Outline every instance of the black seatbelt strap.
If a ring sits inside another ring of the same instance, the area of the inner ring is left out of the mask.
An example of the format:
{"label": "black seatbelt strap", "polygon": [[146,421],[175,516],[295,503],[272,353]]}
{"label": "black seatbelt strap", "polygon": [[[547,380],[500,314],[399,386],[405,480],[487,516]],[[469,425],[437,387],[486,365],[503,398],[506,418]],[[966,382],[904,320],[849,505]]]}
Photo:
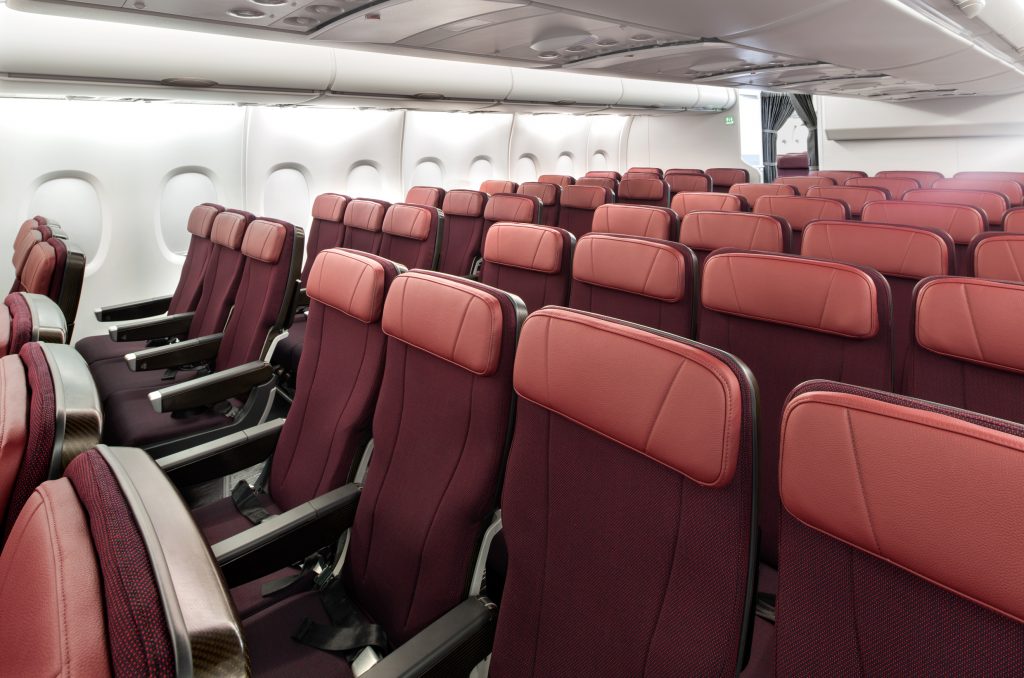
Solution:
{"label": "black seatbelt strap", "polygon": [[755,614],[759,617],[772,624],[775,624],[776,618],[776,614],[775,610],[776,604],[776,595],[764,592],[757,592]]}
{"label": "black seatbelt strap", "polygon": [[385,630],[379,625],[371,623],[352,601],[348,597],[340,579],[336,578],[320,594],[321,601],[331,621],[330,625],[320,624],[310,619],[305,619],[292,637],[298,642],[327,652],[342,653],[350,661],[366,647],[371,647],[383,654],[388,651],[388,642]]}
{"label": "black seatbelt strap", "polygon": [[251,522],[255,525],[262,523],[270,515],[265,509],[260,502],[257,494],[249,484],[245,481],[241,479],[234,487],[231,494],[231,498],[237,510]]}

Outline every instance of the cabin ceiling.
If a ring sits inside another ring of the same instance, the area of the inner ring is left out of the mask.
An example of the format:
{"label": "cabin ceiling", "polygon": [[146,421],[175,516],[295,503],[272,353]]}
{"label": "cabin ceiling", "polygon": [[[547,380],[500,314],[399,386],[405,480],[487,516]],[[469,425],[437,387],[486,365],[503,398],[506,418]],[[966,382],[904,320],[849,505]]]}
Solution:
{"label": "cabin ceiling", "polygon": [[[10,8],[181,27],[330,46],[490,62],[518,66],[700,84],[862,97],[893,101],[976,95],[1000,95],[1024,91],[1024,61],[1012,37],[1003,35],[979,19],[968,19],[952,0],[684,0],[357,0],[7,0]],[[1004,25],[1012,4],[1024,35],[1024,4],[1016,0],[988,0],[990,11],[997,6],[1004,14],[994,17]]]}

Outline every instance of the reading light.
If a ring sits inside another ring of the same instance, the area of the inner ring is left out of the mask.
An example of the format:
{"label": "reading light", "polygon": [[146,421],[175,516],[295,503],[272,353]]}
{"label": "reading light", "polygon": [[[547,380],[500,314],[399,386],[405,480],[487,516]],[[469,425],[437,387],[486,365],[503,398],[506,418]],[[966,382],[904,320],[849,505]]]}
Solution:
{"label": "reading light", "polygon": [[557,30],[547,32],[529,46],[533,51],[540,52],[545,52],[561,50],[580,44],[585,44],[593,41],[597,38],[589,33],[573,29],[555,29]]}
{"label": "reading light", "polygon": [[984,9],[986,5],[986,0],[954,0],[955,5],[969,18],[976,18]]}

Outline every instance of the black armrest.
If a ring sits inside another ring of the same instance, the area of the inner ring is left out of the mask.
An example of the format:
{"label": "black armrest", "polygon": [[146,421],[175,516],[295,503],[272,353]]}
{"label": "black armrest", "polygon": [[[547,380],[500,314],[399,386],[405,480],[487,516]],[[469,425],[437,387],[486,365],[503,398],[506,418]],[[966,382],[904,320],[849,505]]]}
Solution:
{"label": "black armrest", "polygon": [[194,316],[194,312],[190,312],[122,325],[111,326],[108,330],[109,337],[116,342],[141,341],[171,337],[184,336],[189,332]]}
{"label": "black armrest", "polygon": [[471,598],[464,601],[384,658],[363,674],[362,678],[410,678],[424,676],[465,676],[491,653],[497,614],[494,604],[482,598]]}
{"label": "black armrest", "polygon": [[254,361],[246,364],[220,371],[161,389],[147,394],[152,406],[157,413],[165,413],[214,405],[233,397],[246,395],[254,388],[275,378],[273,367],[268,363],[261,361]]}
{"label": "black armrest", "polygon": [[125,355],[124,358],[131,371],[147,371],[205,363],[215,358],[223,338],[223,333],[211,335],[158,347],[144,349]]}
{"label": "black armrest", "polygon": [[148,318],[165,314],[169,308],[172,297],[169,295],[160,297],[97,308],[93,311],[97,320],[101,322],[120,322]]}
{"label": "black armrest", "polygon": [[285,419],[276,419],[195,447],[158,459],[157,463],[175,486],[185,487],[230,475],[265,461],[274,453]]}
{"label": "black armrest", "polygon": [[343,532],[351,527],[362,488],[356,484],[348,484],[279,515],[273,516],[243,532],[213,545],[212,550],[229,587],[250,581],[283,568],[325,547],[335,545]]}

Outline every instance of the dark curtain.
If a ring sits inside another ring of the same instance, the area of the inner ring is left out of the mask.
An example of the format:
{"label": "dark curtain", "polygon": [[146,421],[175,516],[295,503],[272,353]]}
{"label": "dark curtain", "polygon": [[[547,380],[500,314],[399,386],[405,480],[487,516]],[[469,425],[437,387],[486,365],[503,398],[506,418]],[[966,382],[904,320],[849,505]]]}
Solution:
{"label": "dark curtain", "polygon": [[777,177],[777,133],[794,111],[793,104],[788,95],[765,92],[762,92],[761,101],[762,135],[763,155],[763,182],[772,183]]}
{"label": "dark curtain", "polygon": [[819,169],[817,126],[817,115],[814,108],[812,96],[807,94],[787,94],[795,111],[807,128],[808,132],[807,139],[807,146],[809,170],[813,172]]}

